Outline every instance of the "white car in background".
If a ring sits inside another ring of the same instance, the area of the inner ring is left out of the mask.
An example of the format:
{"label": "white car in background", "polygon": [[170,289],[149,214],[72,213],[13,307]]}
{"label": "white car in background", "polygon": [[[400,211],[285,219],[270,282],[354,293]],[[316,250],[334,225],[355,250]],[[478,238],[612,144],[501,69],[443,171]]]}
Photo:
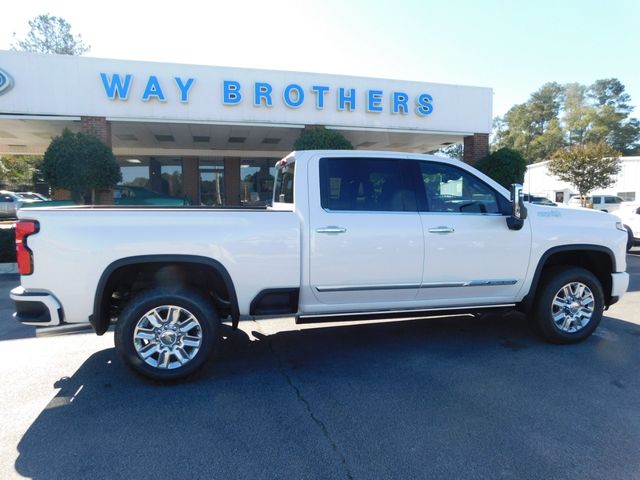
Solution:
{"label": "white car in background", "polygon": [[622,220],[622,222],[628,233],[628,237],[627,250],[629,250],[635,245],[640,245],[640,203],[624,204],[620,209],[613,213]]}
{"label": "white car in background", "polygon": [[[617,211],[625,201],[621,197],[613,195],[591,195],[586,197],[586,203],[588,207],[593,209],[611,213]],[[569,206],[574,207],[581,207],[580,195],[572,195],[568,203]]]}
{"label": "white car in background", "polygon": [[0,190],[0,218],[16,218],[18,209],[22,207],[26,203],[32,203],[40,200],[27,199],[14,192],[2,190]]}
{"label": "white car in background", "polygon": [[27,200],[38,201],[50,201],[51,199],[41,194],[34,192],[15,192],[15,194],[22,198]]}

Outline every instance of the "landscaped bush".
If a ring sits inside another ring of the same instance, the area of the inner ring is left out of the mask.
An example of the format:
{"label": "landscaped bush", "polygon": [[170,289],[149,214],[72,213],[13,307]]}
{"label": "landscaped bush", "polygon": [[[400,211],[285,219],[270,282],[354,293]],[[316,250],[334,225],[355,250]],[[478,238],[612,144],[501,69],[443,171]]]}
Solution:
{"label": "landscaped bush", "polygon": [[480,159],[474,166],[481,171],[508,189],[512,183],[522,183],[526,169],[526,162],[520,153],[517,151],[504,147]]}
{"label": "landscaped bush", "polygon": [[11,228],[9,229],[0,229],[0,263],[9,263],[16,262],[15,241],[15,228]]}

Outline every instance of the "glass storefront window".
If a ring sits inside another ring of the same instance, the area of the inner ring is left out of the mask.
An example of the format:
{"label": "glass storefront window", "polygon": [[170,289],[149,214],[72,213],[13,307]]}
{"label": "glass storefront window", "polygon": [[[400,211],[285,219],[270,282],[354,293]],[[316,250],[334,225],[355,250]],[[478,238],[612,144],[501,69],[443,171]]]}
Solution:
{"label": "glass storefront window", "polygon": [[[227,180],[239,178],[239,186],[232,189],[228,184],[229,192],[225,192],[225,159],[218,157],[198,158],[198,186],[190,184],[197,179],[183,177],[183,159],[166,157],[141,157],[139,158],[119,158],[123,178],[121,186],[141,187],[161,195],[180,198],[188,195],[193,205],[221,206],[231,203],[226,196],[231,195],[243,205],[252,206],[266,205],[271,202],[274,185],[276,158],[259,158],[243,159],[239,162],[227,162],[226,168],[233,168],[231,172],[227,171]],[[187,158],[186,162],[194,160]]]}
{"label": "glass storefront window", "polygon": [[243,205],[265,205],[271,201],[274,186],[275,172],[275,165],[278,159],[247,159],[242,161],[240,174],[241,182],[241,200]]}
{"label": "glass storefront window", "polygon": [[184,196],[182,177],[182,167],[181,163],[177,165],[161,165],[160,175],[161,173],[161,183],[162,193],[172,196],[180,197]]}
{"label": "glass storefront window", "polygon": [[182,181],[182,163],[181,159],[169,158],[138,158],[134,159],[125,159],[120,161],[121,170],[123,179],[120,185],[127,186],[142,187],[160,194],[177,197],[182,197],[184,193]]}
{"label": "glass storefront window", "polygon": [[200,197],[200,204],[210,206],[218,206],[224,204],[224,164],[223,160],[209,160],[201,159],[199,167]]}
{"label": "glass storefront window", "polygon": [[[122,181],[120,185],[131,186],[147,187],[149,182],[149,170],[148,165],[139,165],[121,164]],[[138,160],[138,162],[143,163],[147,161]]]}

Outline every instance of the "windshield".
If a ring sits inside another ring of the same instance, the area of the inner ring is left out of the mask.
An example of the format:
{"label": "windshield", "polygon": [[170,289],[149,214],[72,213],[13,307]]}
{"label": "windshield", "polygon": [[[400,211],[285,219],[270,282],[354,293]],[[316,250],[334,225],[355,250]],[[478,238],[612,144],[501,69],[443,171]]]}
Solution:
{"label": "windshield", "polygon": [[41,198],[34,194],[26,193],[18,193],[17,195],[21,198],[31,200],[41,200]]}
{"label": "windshield", "polygon": [[[580,202],[580,195],[572,195],[570,199],[570,201],[575,202]],[[584,198],[588,201],[591,201],[591,196],[587,196]]]}

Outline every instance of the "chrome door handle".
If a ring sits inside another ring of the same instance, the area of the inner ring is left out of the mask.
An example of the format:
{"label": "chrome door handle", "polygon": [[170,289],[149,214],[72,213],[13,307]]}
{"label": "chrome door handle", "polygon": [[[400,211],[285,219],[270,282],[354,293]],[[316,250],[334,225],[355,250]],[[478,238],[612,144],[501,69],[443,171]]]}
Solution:
{"label": "chrome door handle", "polygon": [[455,231],[454,228],[449,227],[445,226],[438,226],[440,227],[429,228],[427,232],[432,233],[444,234],[451,233]]}
{"label": "chrome door handle", "polygon": [[325,227],[316,229],[317,234],[318,233],[335,234],[346,233],[347,229],[342,227],[334,226],[329,226]]}

